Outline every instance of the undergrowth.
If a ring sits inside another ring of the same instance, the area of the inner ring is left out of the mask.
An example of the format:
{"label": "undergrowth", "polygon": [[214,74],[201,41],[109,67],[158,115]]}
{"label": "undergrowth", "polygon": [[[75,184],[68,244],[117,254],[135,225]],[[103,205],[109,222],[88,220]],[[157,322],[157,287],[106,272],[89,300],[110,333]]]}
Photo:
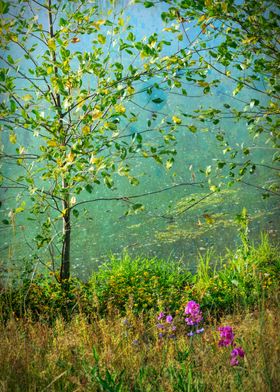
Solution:
{"label": "undergrowth", "polygon": [[[279,360],[280,344],[278,330],[280,324],[279,301],[279,276],[280,266],[278,249],[270,244],[264,235],[258,247],[248,244],[218,260],[210,253],[199,259],[196,273],[192,274],[185,265],[175,262],[140,258],[131,259],[127,254],[120,260],[114,258],[100,267],[86,283],[75,278],[71,279],[67,289],[63,288],[50,276],[37,276],[32,279],[24,279],[21,284],[3,287],[1,294],[0,392],[31,391],[93,391],[120,392],[239,391],[278,391],[280,369]],[[221,343],[223,327],[230,331],[230,337]]]}
{"label": "undergrowth", "polygon": [[51,276],[39,275],[32,279],[25,279],[22,284],[6,286],[2,290],[0,300],[1,316],[4,321],[12,314],[18,317],[28,314],[35,320],[45,320],[51,322],[56,319],[58,313],[70,318],[75,314],[83,313],[90,319],[94,314],[104,315],[113,309],[124,315],[128,307],[136,314],[146,313],[151,310],[158,311],[165,309],[171,312],[180,312],[188,300],[193,299],[200,303],[204,311],[208,311],[215,316],[230,313],[234,307],[247,308],[253,308],[261,296],[267,297],[278,287],[280,268],[280,262],[278,249],[270,244],[267,237],[263,236],[259,246],[246,246],[246,253],[243,247],[227,254],[226,258],[215,260],[214,255],[209,254],[199,259],[196,273],[190,273],[188,267],[177,261],[139,258],[132,259],[127,254],[121,259],[111,258],[108,263],[102,264],[97,272],[93,274],[87,283],[75,278],[70,279],[67,291]]}

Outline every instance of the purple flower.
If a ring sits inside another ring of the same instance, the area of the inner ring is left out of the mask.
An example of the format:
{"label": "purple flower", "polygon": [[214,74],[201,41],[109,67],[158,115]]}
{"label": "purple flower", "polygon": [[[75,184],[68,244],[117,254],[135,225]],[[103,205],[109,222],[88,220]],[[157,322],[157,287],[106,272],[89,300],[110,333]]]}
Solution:
{"label": "purple flower", "polygon": [[191,332],[187,333],[187,336],[191,337],[192,335],[193,337],[194,333],[192,330]]}
{"label": "purple flower", "polygon": [[163,319],[165,315],[164,312],[160,312],[159,317],[158,315],[158,320],[159,320]]}
{"label": "purple flower", "polygon": [[231,353],[231,355],[232,357],[237,356],[239,356],[243,358],[245,355],[245,353],[243,349],[241,348],[243,347],[236,347],[238,348],[234,348]]}
{"label": "purple flower", "polygon": [[159,335],[159,338],[163,338],[164,334],[163,336],[163,333],[159,333],[158,337]]}
{"label": "purple flower", "polygon": [[185,320],[186,323],[191,326],[197,325],[203,320],[202,313],[200,309],[200,305],[194,301],[192,300],[188,302],[185,309],[185,313],[188,317]]}
{"label": "purple flower", "polygon": [[233,366],[237,366],[239,363],[238,359],[236,358],[238,357],[233,357],[230,361],[230,365]]}
{"label": "purple flower", "polygon": [[123,325],[129,325],[129,323],[128,319],[124,319],[123,321]]}
{"label": "purple flower", "polygon": [[164,329],[164,325],[159,323],[158,325],[157,323],[157,328],[162,329]]}
{"label": "purple flower", "polygon": [[231,360],[230,362],[231,366],[237,366],[239,364],[238,357],[243,358],[245,355],[245,353],[241,346],[236,348],[234,348],[231,352]]}
{"label": "purple flower", "polygon": [[229,346],[233,344],[234,336],[232,328],[233,327],[227,326],[223,327],[219,327],[218,330],[220,331],[220,335],[221,339],[219,340],[218,344],[221,348],[222,346],[224,347]]}
{"label": "purple flower", "polygon": [[166,322],[168,323],[172,323],[173,319],[174,318],[170,315],[169,314],[166,318]]}
{"label": "purple flower", "polygon": [[198,329],[197,328],[196,333],[199,334],[204,332],[204,328],[200,328],[202,329]]}
{"label": "purple flower", "polygon": [[193,310],[198,308],[200,307],[199,304],[198,304],[194,301],[192,300],[188,302],[185,308],[185,314],[192,314]]}
{"label": "purple flower", "polygon": [[173,325],[171,329],[172,331],[176,331],[176,326]]}
{"label": "purple flower", "polygon": [[134,345],[138,345],[139,344],[139,340],[136,339],[132,341],[133,346]]}

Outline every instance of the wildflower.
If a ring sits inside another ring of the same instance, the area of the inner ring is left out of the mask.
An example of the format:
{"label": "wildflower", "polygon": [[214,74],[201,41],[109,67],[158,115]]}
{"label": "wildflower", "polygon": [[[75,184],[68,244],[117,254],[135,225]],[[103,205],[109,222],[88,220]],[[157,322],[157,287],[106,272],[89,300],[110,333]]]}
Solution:
{"label": "wildflower", "polygon": [[245,353],[241,346],[236,348],[234,348],[231,352],[231,360],[230,362],[231,366],[237,366],[239,364],[238,357],[243,358],[245,355]]}
{"label": "wildflower", "polygon": [[139,340],[138,339],[134,339],[132,342],[133,345],[138,345],[139,344]]}
{"label": "wildflower", "polygon": [[224,327],[219,327],[218,329],[220,332],[220,336],[221,338],[218,344],[221,348],[222,345],[224,347],[232,345],[234,340],[234,336],[232,328],[230,326],[226,326]]}
{"label": "wildflower", "polygon": [[170,315],[169,314],[166,318],[166,322],[170,324],[171,322],[172,324],[173,319],[174,318]]}
{"label": "wildflower", "polygon": [[160,331],[158,334],[159,338],[164,338],[165,336],[171,338],[175,338],[175,334],[173,333],[176,331],[176,327],[177,326],[173,325],[173,316],[169,314],[166,317],[164,312],[160,312],[160,313],[157,318],[160,322],[161,323],[156,324],[156,326]]}
{"label": "wildflower", "polygon": [[158,320],[159,320],[163,319],[165,315],[164,312],[160,312],[159,317],[158,315]]}
{"label": "wildflower", "polygon": [[185,319],[186,323],[191,326],[197,325],[203,320],[202,313],[200,309],[200,305],[194,301],[189,301],[185,309],[185,314],[189,316],[186,318]]}
{"label": "wildflower", "polygon": [[192,330],[191,332],[187,333],[187,336],[191,337],[192,335],[193,337],[194,333]]}
{"label": "wildflower", "polygon": [[123,325],[127,325],[128,327],[129,323],[129,320],[125,318],[124,320],[123,318]]}
{"label": "wildflower", "polygon": [[199,328],[201,329],[197,329],[196,332],[198,334],[203,333],[204,332],[204,328]]}

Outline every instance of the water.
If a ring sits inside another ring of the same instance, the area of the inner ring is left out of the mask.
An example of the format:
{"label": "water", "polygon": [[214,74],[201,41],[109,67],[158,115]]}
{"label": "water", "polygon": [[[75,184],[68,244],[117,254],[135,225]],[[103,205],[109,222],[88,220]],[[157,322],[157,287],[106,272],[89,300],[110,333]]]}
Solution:
{"label": "water", "polygon": [[[178,127],[175,163],[170,171],[158,164],[142,157],[133,159],[133,172],[141,182],[138,186],[132,188],[124,178],[116,177],[116,190],[108,190],[104,185],[94,185],[92,195],[82,191],[77,201],[104,198],[136,196],[145,193],[152,193],[148,196],[131,199],[134,203],[143,203],[145,209],[135,214],[127,214],[131,204],[126,201],[97,201],[79,206],[79,218],[73,217],[72,246],[72,263],[74,273],[84,278],[111,254],[119,255],[126,251],[133,255],[141,255],[151,257],[182,259],[194,269],[197,252],[203,253],[210,248],[221,254],[228,248],[233,248],[239,243],[237,226],[235,222],[236,215],[240,213],[243,207],[247,208],[250,218],[250,238],[258,239],[261,231],[269,231],[272,238],[278,238],[279,203],[276,195],[262,200],[261,190],[241,183],[232,187],[222,186],[222,192],[210,195],[206,177],[201,171],[210,166],[214,167],[217,159],[225,160],[220,143],[216,138],[217,130],[205,123],[201,132],[192,133],[184,126]],[[180,87],[171,89],[160,79],[155,76],[152,80],[137,81],[137,91],[145,90],[157,82],[160,88],[152,88],[150,95],[145,91],[136,95],[126,108],[132,112],[141,114],[137,122],[128,124],[121,121],[122,131],[121,135],[129,139],[138,132],[147,130],[147,122],[151,121],[154,128],[163,127],[171,121],[171,113],[178,114],[182,111],[190,114],[200,106],[223,108],[225,103],[233,103],[240,109],[243,105],[242,101],[250,101],[250,91],[244,90],[236,98],[232,96],[233,84],[226,78],[211,95],[204,96],[199,88],[191,87],[182,80],[189,96],[182,96]],[[30,204],[27,199],[27,210],[18,215],[14,226],[1,225],[1,262],[9,267],[14,264],[21,267],[23,258],[31,258],[35,251],[44,263],[50,263],[49,251],[35,249],[34,239],[45,216],[34,222],[27,213]],[[265,147],[263,138],[254,139],[249,135],[244,122],[235,123],[231,118],[222,120],[218,126],[232,145],[239,149],[242,144],[252,146],[250,157],[253,162],[270,164],[272,152]],[[160,16],[165,6],[159,4],[157,8],[145,9],[135,6],[127,7],[124,16],[130,15],[130,22],[135,28],[134,32],[138,39],[156,32],[161,35],[163,25]],[[20,190],[16,188],[12,190],[2,189],[2,203],[1,218],[5,219],[10,209],[18,206],[17,200]],[[255,174],[246,176],[247,182],[257,185],[275,180],[277,172],[269,170],[264,166],[258,166]],[[12,179],[19,175],[18,166],[3,163],[4,174]],[[22,144],[34,145],[35,149],[38,144],[34,136],[25,132],[19,140]],[[187,42],[173,42],[171,46],[166,48],[166,53],[171,53]],[[184,124],[202,127],[196,121],[180,116]],[[151,142],[158,137],[157,131],[142,134]],[[12,151],[7,135],[4,131],[2,139],[7,151]],[[76,47],[89,50],[87,36]],[[127,55],[121,58],[123,65],[128,64],[131,58]],[[213,79],[222,77],[209,70],[209,77]],[[226,179],[213,177],[215,183],[222,182],[226,183]],[[119,55],[116,45],[112,53],[117,59]],[[194,182],[199,184],[175,186],[179,184]]]}

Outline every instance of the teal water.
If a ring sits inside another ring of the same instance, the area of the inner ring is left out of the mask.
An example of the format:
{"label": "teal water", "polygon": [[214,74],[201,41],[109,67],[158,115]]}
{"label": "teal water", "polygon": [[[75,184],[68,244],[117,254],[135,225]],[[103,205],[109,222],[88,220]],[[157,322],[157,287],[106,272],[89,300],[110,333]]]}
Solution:
{"label": "teal water", "polygon": [[[198,251],[204,253],[210,248],[221,254],[228,248],[233,248],[239,243],[238,228],[235,222],[235,216],[245,207],[248,211],[250,219],[249,226],[251,240],[258,240],[262,231],[267,231],[276,241],[279,237],[278,231],[279,219],[279,197],[273,196],[267,199],[261,199],[262,190],[243,184],[239,184],[232,187],[222,186],[222,191],[211,195],[205,176],[201,171],[210,166],[214,167],[217,159],[225,159],[220,143],[215,136],[221,130],[232,146],[242,150],[242,144],[251,147],[250,160],[265,165],[271,165],[272,150],[264,144],[264,138],[254,139],[249,133],[244,122],[236,122],[230,118],[224,118],[215,129],[212,124],[205,124],[200,132],[192,133],[184,126],[178,127],[175,164],[169,171],[155,162],[142,158],[133,158],[133,173],[140,179],[140,185],[133,187],[120,177],[116,177],[116,190],[108,190],[104,185],[94,185],[92,194],[81,193],[76,201],[153,193],[133,200],[144,204],[145,209],[136,214],[126,215],[130,205],[125,201],[99,201],[79,206],[79,218],[73,218],[72,247],[72,261],[74,274],[85,277],[111,254],[119,255],[126,251],[133,255],[139,255],[181,259],[194,268]],[[139,114],[139,121],[129,124],[121,122],[121,135],[129,140],[135,133],[147,130],[147,122],[151,120],[153,128],[163,127],[170,122],[173,113],[192,113],[201,106],[222,108],[225,103],[234,104],[238,109],[244,106],[243,102],[252,100],[250,91],[244,89],[236,98],[232,96],[233,85],[228,79],[224,79],[211,95],[204,96],[199,88],[190,87],[187,81],[182,80],[182,84],[187,90],[188,96],[181,96],[179,87],[170,89],[162,79],[155,77],[151,80],[142,80],[137,82],[137,91],[145,90],[156,82],[161,87],[153,90],[151,96],[145,92],[137,94],[126,109]],[[23,258],[28,261],[36,251],[34,240],[41,222],[29,220],[28,209],[30,205],[27,200],[27,210],[18,215],[13,226],[1,225],[1,262],[9,268],[14,265],[18,267],[23,265]],[[159,4],[156,8],[145,9],[135,6],[127,7],[124,15],[129,17],[138,39],[156,32],[160,35],[164,26],[159,15],[166,7]],[[18,189],[7,190],[3,187],[1,195],[2,202],[1,219],[5,219],[11,208],[15,208],[21,198]],[[264,166],[258,166],[255,173],[246,177],[247,182],[259,186],[275,180],[277,173]],[[4,161],[1,166],[5,176],[14,179],[19,175],[18,167]],[[26,132],[21,134],[19,142],[36,150],[37,142],[33,135]],[[167,54],[184,46],[186,42],[174,42],[166,50]],[[4,130],[2,138],[6,151],[13,151],[8,142],[8,136]],[[148,140],[157,142],[158,132],[143,133]],[[50,263],[48,251],[40,251],[40,258],[45,263]],[[85,36],[78,45],[82,49],[89,50],[88,40]],[[213,172],[213,183],[227,183],[227,178],[216,178]],[[129,64],[130,58],[126,55],[120,59],[124,65]],[[209,79],[222,78],[209,70]],[[187,118],[182,122],[189,125],[198,123]],[[120,58],[116,45],[111,55]],[[194,185],[175,186],[183,183],[198,183]],[[160,97],[161,102],[157,104],[151,101]],[[204,200],[188,209],[193,204],[204,198]],[[190,31],[190,37],[195,36],[195,31]],[[265,99],[254,94],[254,98]],[[21,54],[14,52],[15,58]]]}

